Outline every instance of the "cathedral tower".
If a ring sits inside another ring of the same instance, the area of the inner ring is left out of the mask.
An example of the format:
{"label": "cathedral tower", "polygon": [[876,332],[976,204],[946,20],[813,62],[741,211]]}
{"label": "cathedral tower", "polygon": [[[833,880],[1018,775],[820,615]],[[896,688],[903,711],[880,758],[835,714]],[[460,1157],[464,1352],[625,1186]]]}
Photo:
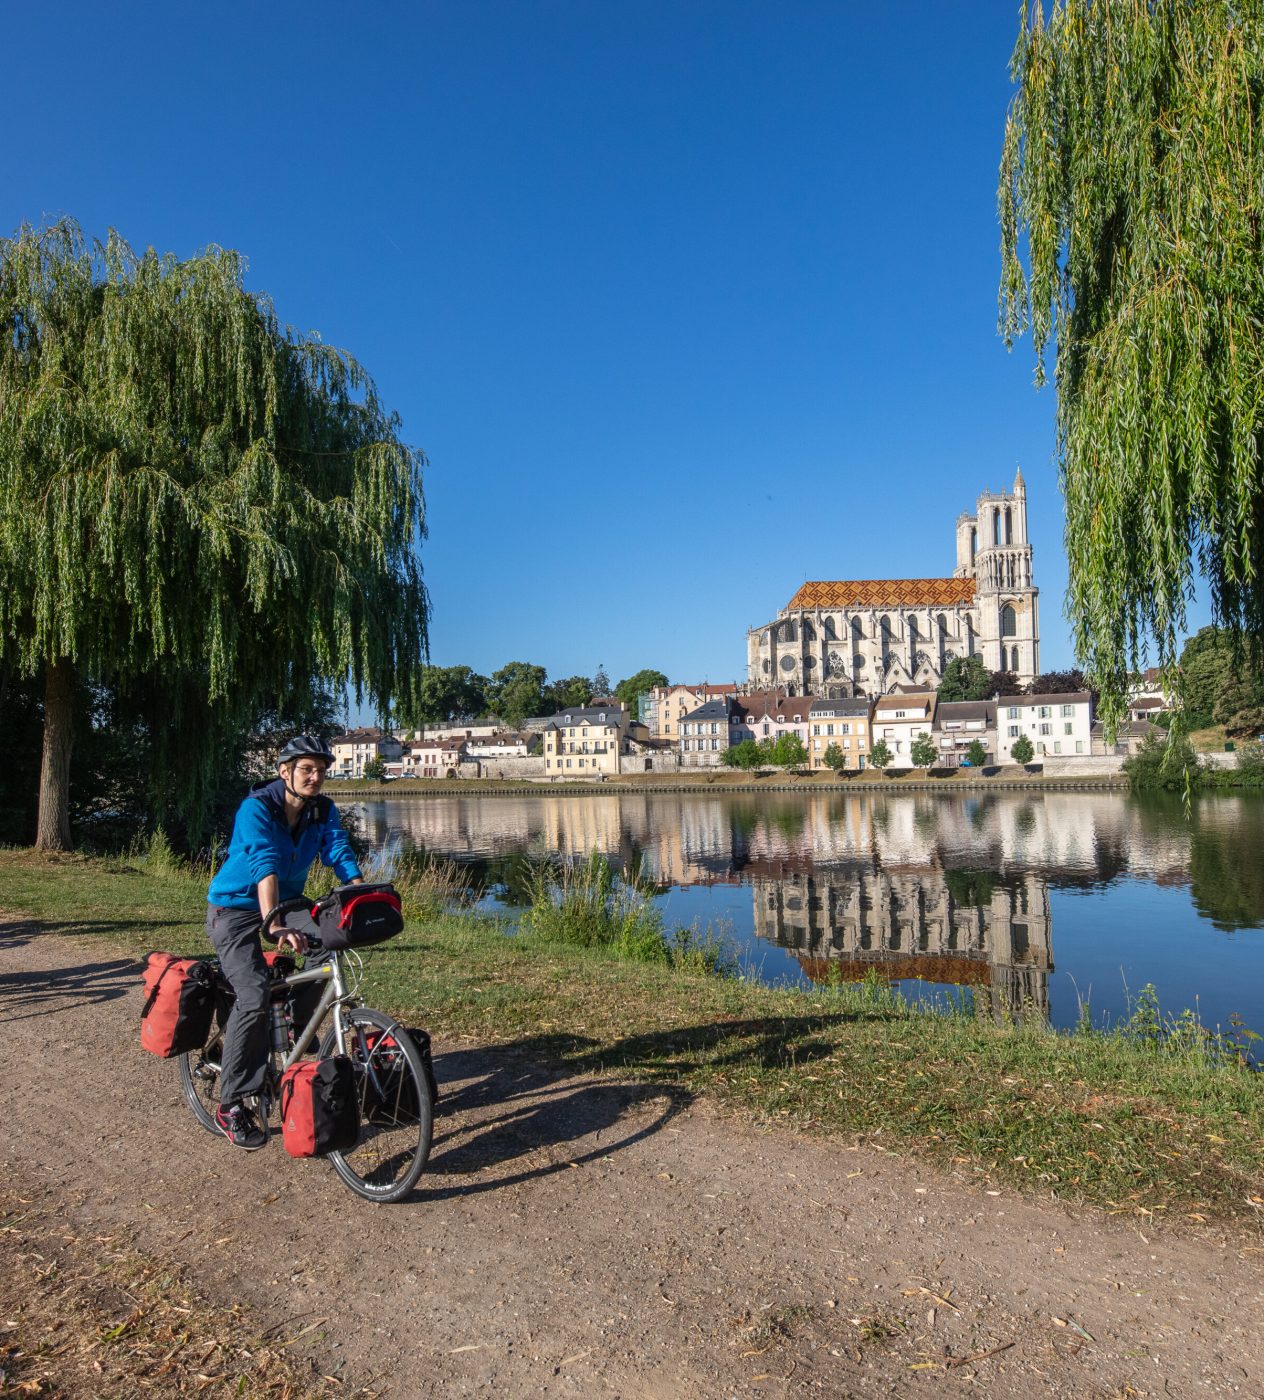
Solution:
{"label": "cathedral tower", "polygon": [[1026,488],[1020,469],[1017,473],[1010,493],[982,492],[977,501],[975,514],[958,517],[956,533],[957,555],[956,578],[974,578],[979,652],[988,670],[1011,671],[1027,681],[1039,673],[1038,589],[1032,583],[1032,549],[1028,538]]}

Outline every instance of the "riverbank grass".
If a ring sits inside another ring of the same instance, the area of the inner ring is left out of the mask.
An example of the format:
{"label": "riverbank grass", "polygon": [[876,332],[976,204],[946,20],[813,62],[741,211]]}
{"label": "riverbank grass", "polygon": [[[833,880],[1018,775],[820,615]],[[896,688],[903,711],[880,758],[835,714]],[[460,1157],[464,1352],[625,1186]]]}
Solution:
{"label": "riverbank grass", "polygon": [[[754,1121],[914,1154],[945,1169],[1152,1221],[1216,1222],[1258,1231],[1264,1211],[1264,1081],[1209,1048],[1201,1032],[1177,1038],[1118,1031],[1057,1034],[1034,1025],[999,1027],[966,1013],[926,1011],[873,982],[791,992],[710,976],[677,961],[621,959],[603,945],[506,935],[504,923],[460,911],[410,923],[404,934],[368,957],[364,997],[445,1038],[492,1044],[568,1071],[638,1077],[684,1101],[700,1095]],[[37,919],[51,932],[104,939],[137,955],[156,946],[205,953],[201,930],[204,886],[192,878],[150,873],[139,864],[0,851],[0,909]]]}

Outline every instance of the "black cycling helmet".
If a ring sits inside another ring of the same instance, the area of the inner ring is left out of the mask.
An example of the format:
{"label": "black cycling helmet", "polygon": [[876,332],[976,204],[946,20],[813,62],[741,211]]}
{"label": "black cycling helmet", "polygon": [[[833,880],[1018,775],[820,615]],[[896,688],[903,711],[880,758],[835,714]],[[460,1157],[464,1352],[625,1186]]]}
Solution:
{"label": "black cycling helmet", "polygon": [[298,734],[285,744],[278,757],[278,764],[286,764],[303,757],[320,758],[327,766],[334,762],[334,755],[323,740],[307,734]]}

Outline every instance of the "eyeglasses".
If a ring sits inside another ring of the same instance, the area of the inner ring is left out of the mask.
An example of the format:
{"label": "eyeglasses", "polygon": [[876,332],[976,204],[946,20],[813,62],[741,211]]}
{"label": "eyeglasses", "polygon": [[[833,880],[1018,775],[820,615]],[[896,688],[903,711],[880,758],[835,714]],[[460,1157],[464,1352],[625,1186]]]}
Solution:
{"label": "eyeglasses", "polygon": [[326,770],[324,765],[309,763],[301,763],[296,765],[294,771],[296,776],[324,778]]}

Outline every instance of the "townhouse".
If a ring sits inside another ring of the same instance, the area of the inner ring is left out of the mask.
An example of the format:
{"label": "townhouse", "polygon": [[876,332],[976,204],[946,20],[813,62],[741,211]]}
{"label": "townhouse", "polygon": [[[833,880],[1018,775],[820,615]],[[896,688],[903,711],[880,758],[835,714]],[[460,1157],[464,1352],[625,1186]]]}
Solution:
{"label": "townhouse", "polygon": [[1023,735],[1031,741],[1035,757],[1089,755],[1093,753],[1093,732],[1090,691],[1069,693],[999,697],[997,720],[998,731],[997,758],[1001,763],[1014,762],[1011,756],[1013,746]]}
{"label": "townhouse", "polygon": [[476,759],[512,757],[525,757],[537,749],[540,743],[539,736],[531,733],[506,730],[495,730],[489,733],[477,735],[467,734],[465,738],[466,749],[470,757]]}
{"label": "townhouse", "polygon": [[876,702],[871,724],[872,748],[884,742],[892,755],[891,768],[913,767],[911,753],[914,742],[920,735],[932,735],[937,698],[936,693],[897,686],[893,692],[880,696]]}
{"label": "townhouse", "polygon": [[688,714],[712,700],[731,699],[736,695],[736,684],[710,684],[705,682],[697,685],[676,684],[664,687],[656,687],[641,701],[639,717],[649,726],[652,736],[667,740],[674,745],[680,737],[679,723]]}
{"label": "townhouse", "polygon": [[462,763],[467,761],[467,741],[462,737],[420,739],[411,744],[401,766],[401,776],[430,778],[456,776]]}
{"label": "townhouse", "polygon": [[938,753],[936,766],[943,768],[969,766],[968,749],[977,740],[982,744],[985,752],[985,763],[994,763],[996,759],[996,725],[997,701],[940,702],[936,707],[932,732]]}
{"label": "townhouse", "polygon": [[734,706],[733,701],[727,697],[709,700],[679,719],[678,751],[682,767],[718,767],[730,745],[730,723]]}
{"label": "townhouse", "polygon": [[335,758],[329,770],[330,778],[363,778],[365,764],[376,757],[388,763],[400,762],[405,748],[398,738],[377,728],[361,727],[336,736],[329,743]]}
{"label": "townhouse", "polygon": [[861,771],[866,767],[870,735],[870,702],[867,697],[860,696],[844,699],[816,699],[811,702],[809,717],[810,736],[808,746],[811,769],[826,769],[825,755],[831,745],[836,745],[843,754],[843,771]]}
{"label": "townhouse", "polygon": [[768,738],[774,742],[785,733],[795,733],[809,752],[810,712],[814,697],[807,696],[791,697],[780,691],[754,691],[734,703],[729,742],[735,744],[751,738],[759,742]]}
{"label": "townhouse", "polygon": [[552,779],[603,777],[621,772],[621,760],[629,719],[629,712],[616,702],[608,706],[574,707],[553,716],[545,725],[542,741],[546,777]]}

